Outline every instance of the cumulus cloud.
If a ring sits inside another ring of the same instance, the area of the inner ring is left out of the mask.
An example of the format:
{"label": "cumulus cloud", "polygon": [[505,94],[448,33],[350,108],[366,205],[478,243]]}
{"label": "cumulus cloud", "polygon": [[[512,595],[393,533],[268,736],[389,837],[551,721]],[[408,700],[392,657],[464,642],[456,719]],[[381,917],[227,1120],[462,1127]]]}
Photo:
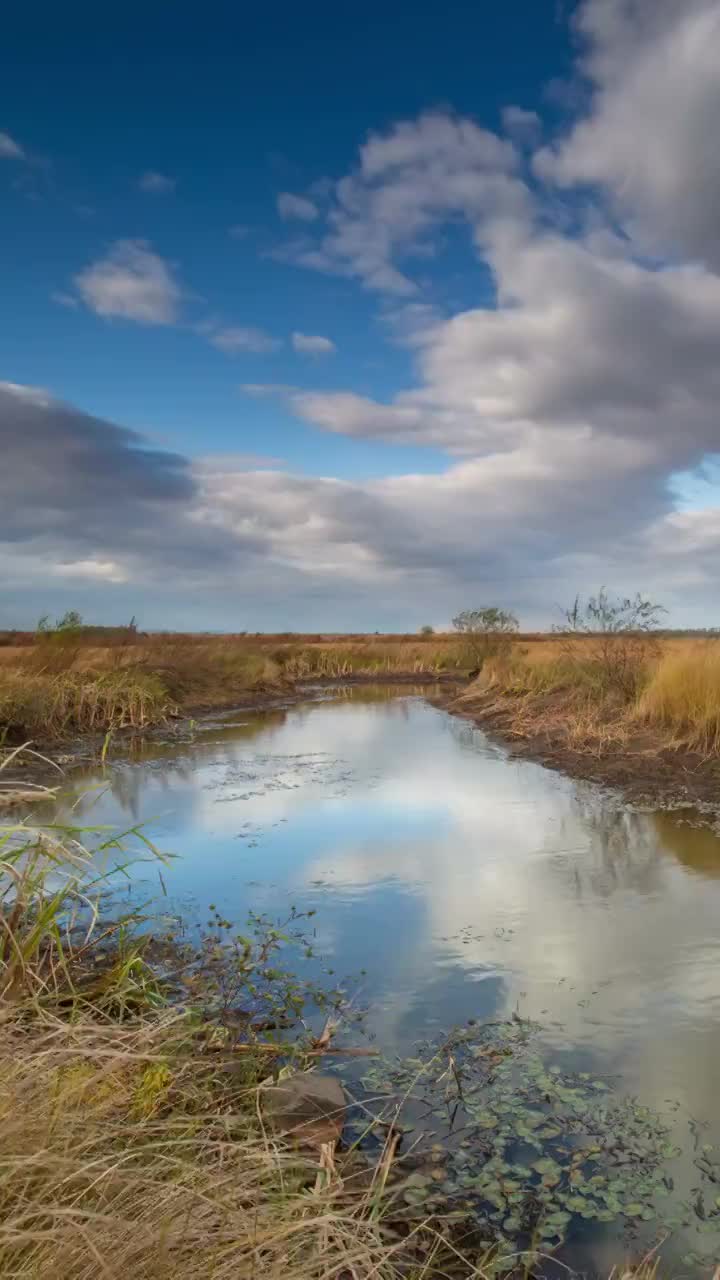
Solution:
{"label": "cumulus cloud", "polygon": [[178,321],[182,291],[175,277],[173,267],[164,260],[144,240],[119,240],[111,247],[106,256],[89,265],[75,277],[74,283],[85,305],[97,314],[107,318],[115,317],[150,325],[169,325]]}
{"label": "cumulus cloud", "polygon": [[183,456],[153,448],[137,433],[85,413],[42,390],[2,382],[0,386],[0,443],[4,464],[0,478],[0,550],[17,564],[35,564],[35,577],[42,571],[49,580],[57,576],[111,582],[160,578],[172,570],[179,574],[222,562],[239,541],[216,530],[210,538],[207,530],[193,520],[192,514],[199,488],[190,463]]}
{"label": "cumulus cloud", "polygon": [[319,335],[309,335],[295,331],[292,335],[291,342],[295,351],[310,355],[325,355],[334,353],[337,349],[335,343],[329,338]]}
{"label": "cumulus cloud", "polygon": [[[227,598],[228,583],[245,602],[257,601],[259,626],[281,615],[285,625],[310,605],[318,625],[364,625],[391,617],[400,625],[451,615],[468,602],[490,599],[517,609],[529,624],[552,621],[554,605],[603,582],[620,591],[642,587],[673,609],[672,620],[707,621],[707,603],[720,583],[720,505],[711,491],[700,509],[680,511],[671,477],[696,469],[718,447],[720,271],[716,253],[717,157],[707,120],[715,118],[717,13],[705,0],[584,0],[577,19],[584,42],[580,70],[590,87],[581,118],[535,154],[532,179],[527,151],[470,120],[436,110],[369,136],[349,172],[324,191],[301,238],[283,249],[286,257],[310,269],[339,274],[380,295],[389,332],[408,346],[414,369],[408,387],[382,401],[348,386],[324,389],[252,384],[250,394],[280,397],[298,417],[324,431],[381,442],[431,446],[447,455],[443,471],[353,482],[254,466],[242,459],[169,460],[129,432],[18,388],[5,391],[6,420],[18,453],[5,469],[3,568],[13,547],[38,557],[38,538],[56,565],[76,565],[76,574],[183,582],[194,574]],[[85,302],[101,313],[164,324],[178,312],[180,293],[173,274],[144,242],[122,242],[75,281]],[[421,255],[458,222],[466,226],[477,265],[478,305],[455,311],[424,291]],[[271,351],[278,341],[257,328],[213,328],[205,336],[228,353]],[[143,291],[147,277],[175,290],[159,310]],[[331,340],[295,332],[290,341],[299,351]],[[513,107],[504,123],[514,134],[532,123]],[[85,509],[85,489],[98,495]]]}
{"label": "cumulus cloud", "polygon": [[249,326],[232,326],[217,330],[210,335],[210,342],[220,350],[231,355],[247,353],[264,354],[277,350],[282,344],[281,340],[275,338],[260,328]]}
{"label": "cumulus cloud", "polygon": [[720,533],[717,512],[679,514],[668,510],[663,470],[638,442],[614,441],[581,428],[537,432],[520,447],[454,462],[443,474],[403,475],[360,482],[290,473],[272,460],[225,456],[194,461],[153,448],[136,433],[87,415],[39,390],[4,384],[0,390],[0,443],[6,463],[0,483],[0,563],[7,580],[88,585],[107,590],[157,588],[186,602],[188,586],[226,601],[217,623],[229,625],[228,590],[261,626],[284,621],[311,605],[319,625],[366,625],[380,615],[402,625],[425,614],[430,600],[436,616],[449,617],[467,600],[488,596],[518,608],[527,622],[549,621],[555,603],[608,577],[619,588],[632,589],[640,572],[643,585],[679,608],[716,581]]}
{"label": "cumulus cloud", "polygon": [[715,0],[587,0],[578,13],[577,26],[586,48],[581,68],[593,88],[588,111],[560,142],[539,152],[536,158],[537,174],[564,187],[587,183],[601,187],[634,237],[654,251],[687,254],[720,270],[720,150],[717,145],[717,123],[720,118],[720,10]]}
{"label": "cumulus cloud", "polygon": [[311,223],[317,219],[319,212],[316,204],[308,198],[287,192],[281,192],[277,198],[277,210],[283,220],[297,220]]}
{"label": "cumulus cloud", "polygon": [[427,236],[438,224],[462,215],[474,224],[478,241],[491,233],[494,222],[509,216],[521,220],[530,216],[529,192],[518,176],[519,156],[512,144],[468,120],[435,111],[396,125],[386,134],[372,134],[360,149],[358,166],[336,184],[328,214],[326,232],[316,244],[304,240],[285,247],[285,256],[299,265],[357,278],[368,288],[403,297],[417,293],[417,285],[393,259],[397,253],[427,249]]}
{"label": "cumulus cloud", "polygon": [[24,151],[20,144],[7,132],[0,131],[0,158],[13,158],[20,159],[24,158]]}
{"label": "cumulus cloud", "polygon": [[174,192],[177,184],[176,179],[157,171],[150,170],[142,174],[139,180],[139,186],[142,191],[152,194],[170,194]]}

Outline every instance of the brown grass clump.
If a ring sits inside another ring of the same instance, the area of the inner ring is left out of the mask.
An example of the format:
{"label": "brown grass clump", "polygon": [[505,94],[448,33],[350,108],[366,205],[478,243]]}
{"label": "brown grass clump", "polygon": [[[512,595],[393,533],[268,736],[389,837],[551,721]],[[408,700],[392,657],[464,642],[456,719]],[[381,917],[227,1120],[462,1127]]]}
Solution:
{"label": "brown grass clump", "polygon": [[4,668],[0,672],[0,725],[5,733],[26,738],[61,738],[73,733],[100,732],[123,728],[142,729],[164,721],[173,708],[173,701],[157,675],[140,671],[120,670],[95,675],[71,671],[55,674]]}
{"label": "brown grass clump", "polygon": [[708,642],[665,653],[653,672],[646,687],[637,702],[636,715],[638,719],[669,733],[674,741],[707,754],[720,752],[720,643]]}
{"label": "brown grass clump", "polygon": [[372,1189],[348,1186],[329,1164],[273,1141],[257,1118],[254,1091],[216,1073],[183,1043],[180,1028],[171,1019],[124,1028],[88,1022],[4,1027],[0,1033],[2,1155],[0,1159],[0,1272],[19,1278],[65,1277],[69,1280],[126,1280],[184,1280],[264,1277],[268,1280],[311,1280],[340,1275],[395,1280],[413,1245],[388,1237],[383,1210]]}

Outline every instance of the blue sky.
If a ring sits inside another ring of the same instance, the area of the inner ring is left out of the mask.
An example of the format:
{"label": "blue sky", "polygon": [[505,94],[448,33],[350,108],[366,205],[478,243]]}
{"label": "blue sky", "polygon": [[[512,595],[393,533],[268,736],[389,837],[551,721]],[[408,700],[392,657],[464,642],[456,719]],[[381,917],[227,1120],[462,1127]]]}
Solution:
{"label": "blue sky", "polygon": [[[718,101],[718,14],[710,0],[691,0],[681,11],[666,0],[513,3],[365,6],[354,15],[327,3],[247,11],[227,4],[121,7],[108,16],[88,4],[11,12],[4,23],[0,133],[0,203],[5,321],[0,330],[1,428],[25,491],[25,514],[0,521],[6,624],[26,625],[47,609],[76,604],[99,621],[136,613],[147,626],[411,629],[426,621],[441,624],[465,604],[497,599],[540,626],[565,594],[599,586],[660,588],[678,621],[704,622],[720,538],[717,475],[706,463],[720,448],[716,411],[720,170],[712,134]],[[163,453],[177,455],[184,483],[168,497]],[[93,486],[116,499],[105,521],[91,515]],[[669,51],[674,50],[672,94],[658,94]]]}

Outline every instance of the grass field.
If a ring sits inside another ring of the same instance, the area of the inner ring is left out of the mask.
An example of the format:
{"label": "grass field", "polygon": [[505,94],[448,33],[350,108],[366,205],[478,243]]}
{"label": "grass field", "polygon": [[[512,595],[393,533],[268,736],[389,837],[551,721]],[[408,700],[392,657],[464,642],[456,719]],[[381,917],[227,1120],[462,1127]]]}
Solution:
{"label": "grass field", "polygon": [[[463,637],[454,633],[425,636],[389,635],[256,635],[144,634],[123,629],[84,628],[42,635],[4,633],[15,643],[0,644],[0,730],[8,741],[30,738],[50,741],[88,732],[102,733],[123,728],[141,730],[162,723],[173,715],[230,705],[246,696],[278,696],[303,682],[358,678],[465,677],[479,666],[477,654]],[[520,634],[500,653],[487,658],[468,698],[501,697],[512,703],[515,732],[537,731],[538,725],[576,745],[610,746],[644,730],[664,746],[688,747],[706,754],[720,753],[720,638],[667,635],[615,637]]]}
{"label": "grass field", "polygon": [[85,732],[105,732],[119,728],[143,729],[162,722],[175,713],[227,706],[247,695],[282,693],[302,681],[363,677],[428,676],[464,672],[473,661],[459,638],[375,637],[152,635],[102,637],[94,627],[73,632],[57,632],[22,643],[0,646],[0,729],[12,740],[40,737],[47,741]]}

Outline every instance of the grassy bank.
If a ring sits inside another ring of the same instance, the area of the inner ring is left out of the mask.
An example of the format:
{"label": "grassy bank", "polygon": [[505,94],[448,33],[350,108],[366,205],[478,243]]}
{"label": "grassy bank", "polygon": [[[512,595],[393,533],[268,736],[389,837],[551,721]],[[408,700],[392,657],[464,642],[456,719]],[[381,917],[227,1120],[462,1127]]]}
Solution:
{"label": "grassy bank", "polygon": [[144,730],[177,715],[281,696],[299,683],[316,680],[422,678],[464,673],[473,663],[464,646],[456,637],[420,639],[386,637],[318,638],[175,635],[144,636],[122,631],[114,643],[98,644],[98,628],[83,627],[36,636],[33,643],[0,647],[0,731],[10,742],[30,739],[48,742],[84,733],[103,733],[118,729]]}
{"label": "grassy bank", "polygon": [[[107,635],[102,628],[80,628],[34,636],[33,642],[0,646],[0,732],[10,742],[30,739],[49,742],[81,734],[121,729],[143,730],[183,714],[282,697],[303,683],[318,681],[464,678],[479,662],[468,639],[455,634],[422,636],[352,636],[144,635],[122,628]],[[463,697],[462,708],[495,718],[500,727],[518,739],[540,736],[571,749],[599,754],[644,741],[648,749],[697,752],[707,758],[720,754],[720,639],[664,636],[531,636],[517,636],[501,654],[488,657],[477,680]]]}
{"label": "grassy bank", "polygon": [[720,639],[634,638],[628,643],[622,636],[603,641],[584,638],[580,644],[559,635],[534,646],[517,643],[500,659],[488,659],[480,674],[454,702],[455,709],[490,726],[541,757],[576,772],[582,758],[603,762],[605,768],[596,776],[622,782],[624,770],[651,778],[654,769],[661,766],[666,780],[691,768],[698,771],[698,784],[706,788],[715,785],[715,771],[720,762]]}

